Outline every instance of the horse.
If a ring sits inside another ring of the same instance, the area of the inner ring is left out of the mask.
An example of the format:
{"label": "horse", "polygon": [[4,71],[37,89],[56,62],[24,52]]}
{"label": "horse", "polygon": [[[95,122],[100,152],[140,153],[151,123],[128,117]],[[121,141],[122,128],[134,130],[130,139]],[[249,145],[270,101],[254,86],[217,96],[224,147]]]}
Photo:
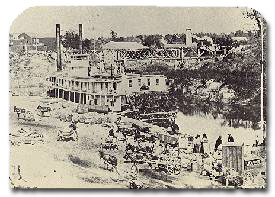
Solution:
{"label": "horse", "polygon": [[44,113],[46,112],[50,112],[51,110],[51,108],[49,107],[43,107],[39,105],[38,104],[37,110],[39,110],[41,116],[44,117]]}
{"label": "horse", "polygon": [[132,181],[130,181],[129,184],[129,189],[143,189],[143,185],[137,184],[136,182]]}
{"label": "horse", "polygon": [[110,143],[104,143],[106,144],[102,144],[102,148],[106,150],[118,150],[118,146],[116,144]]}

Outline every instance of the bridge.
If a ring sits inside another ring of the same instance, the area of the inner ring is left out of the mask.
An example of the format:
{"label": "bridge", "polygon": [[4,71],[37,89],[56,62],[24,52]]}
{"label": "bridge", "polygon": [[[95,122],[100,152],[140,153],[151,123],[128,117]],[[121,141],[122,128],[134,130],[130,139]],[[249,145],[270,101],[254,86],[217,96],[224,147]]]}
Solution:
{"label": "bridge", "polygon": [[130,61],[139,60],[159,60],[157,59],[166,60],[182,60],[192,58],[198,58],[197,52],[193,49],[189,48],[183,49],[185,48],[177,48],[175,49],[154,49],[156,50],[151,49],[133,50],[117,50],[115,59],[119,61],[120,60],[126,60]]}

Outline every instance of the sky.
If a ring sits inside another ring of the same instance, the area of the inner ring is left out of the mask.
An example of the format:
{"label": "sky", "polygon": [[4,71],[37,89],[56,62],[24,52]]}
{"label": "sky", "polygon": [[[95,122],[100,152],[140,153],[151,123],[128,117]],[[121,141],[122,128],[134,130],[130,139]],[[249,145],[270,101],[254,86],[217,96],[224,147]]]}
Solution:
{"label": "sky", "polygon": [[83,23],[83,38],[96,38],[100,36],[110,36],[110,31],[113,30],[118,33],[118,36],[127,36],[143,34],[154,34],[185,33],[186,28],[191,28],[194,33],[202,32],[221,33],[227,33],[234,32],[238,30],[253,30],[255,26],[254,22],[250,19],[245,18],[243,14],[246,10],[246,8],[192,8],[166,7],[79,7],[33,7],[26,10],[17,17],[12,24],[10,29],[10,33],[33,33],[39,36],[46,37],[55,37],[55,24],[60,23],[62,34],[71,29],[78,32],[78,24]]}

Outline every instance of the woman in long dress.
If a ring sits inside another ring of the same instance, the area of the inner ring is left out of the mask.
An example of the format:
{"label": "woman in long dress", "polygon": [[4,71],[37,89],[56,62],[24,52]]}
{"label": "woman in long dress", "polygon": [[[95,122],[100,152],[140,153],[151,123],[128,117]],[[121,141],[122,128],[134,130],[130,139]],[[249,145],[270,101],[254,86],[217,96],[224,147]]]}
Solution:
{"label": "woman in long dress", "polygon": [[201,149],[200,153],[204,154],[205,153],[209,154],[209,145],[207,136],[204,132],[202,139],[201,144],[202,142]]}
{"label": "woman in long dress", "polygon": [[200,153],[200,148],[201,144],[200,135],[197,135],[194,140],[194,151],[192,152],[196,153]]}
{"label": "woman in long dress", "polygon": [[214,152],[216,152],[221,144],[222,144],[222,138],[223,137],[219,136],[215,143],[215,147]]}

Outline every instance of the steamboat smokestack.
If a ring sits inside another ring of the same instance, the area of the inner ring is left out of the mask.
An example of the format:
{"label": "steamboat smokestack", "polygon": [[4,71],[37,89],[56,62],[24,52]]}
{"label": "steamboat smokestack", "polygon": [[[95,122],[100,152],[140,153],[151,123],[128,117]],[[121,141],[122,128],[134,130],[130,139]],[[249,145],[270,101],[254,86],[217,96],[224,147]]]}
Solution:
{"label": "steamboat smokestack", "polygon": [[60,32],[60,24],[56,24],[56,42],[57,58],[57,63],[56,61],[57,65],[57,71],[61,71],[62,70],[61,59],[61,47]]}
{"label": "steamboat smokestack", "polygon": [[80,41],[79,46],[80,53],[83,53],[82,38],[82,24],[79,24],[79,37]]}

